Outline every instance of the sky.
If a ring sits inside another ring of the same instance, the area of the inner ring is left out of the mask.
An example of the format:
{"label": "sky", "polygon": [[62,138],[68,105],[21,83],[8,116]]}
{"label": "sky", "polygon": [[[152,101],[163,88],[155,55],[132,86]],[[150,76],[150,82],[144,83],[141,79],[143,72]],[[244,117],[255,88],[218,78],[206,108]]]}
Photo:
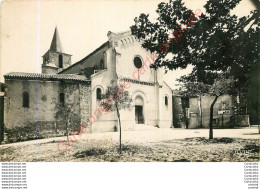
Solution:
{"label": "sky", "polygon": [[[156,18],[156,11],[157,5],[162,1],[152,0],[127,0],[123,1],[115,0],[108,0],[104,1],[98,0],[38,0],[7,0],[1,2],[0,13],[0,77],[0,81],[4,82],[3,75],[10,72],[30,72],[41,73],[42,56],[50,47],[55,27],[58,27],[60,38],[64,52],[72,55],[72,64],[82,59],[106,41],[108,40],[107,35],[108,31],[119,32],[130,30],[129,27],[134,24],[134,18],[138,16],[142,13],[149,13],[152,18]],[[171,87],[176,88],[176,79],[182,75],[187,74],[191,71],[191,66],[187,69],[168,72],[166,76],[166,81]],[[254,7],[250,0],[243,0],[233,12],[239,16],[248,15],[250,11],[254,9]],[[186,6],[194,10],[199,8],[203,10],[203,6],[207,0],[184,0]]]}

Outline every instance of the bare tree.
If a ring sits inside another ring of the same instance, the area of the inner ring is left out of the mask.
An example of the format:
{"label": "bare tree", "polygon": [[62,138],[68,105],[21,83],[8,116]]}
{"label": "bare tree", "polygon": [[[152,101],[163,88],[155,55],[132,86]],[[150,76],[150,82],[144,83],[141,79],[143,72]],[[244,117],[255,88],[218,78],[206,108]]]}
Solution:
{"label": "bare tree", "polygon": [[78,127],[80,124],[80,120],[79,115],[76,114],[72,109],[72,105],[66,104],[57,104],[56,107],[57,111],[55,115],[56,121],[56,126],[57,126],[59,121],[65,122],[65,127],[67,139],[69,140],[69,136],[70,130],[71,132],[74,128],[74,132],[76,128],[77,131],[79,129],[74,127]]}
{"label": "bare tree", "polygon": [[112,80],[110,85],[102,96],[102,100],[100,101],[102,108],[106,110],[107,111],[116,111],[118,119],[119,127],[119,146],[120,154],[122,151],[122,129],[120,115],[120,110],[123,109],[131,109],[131,104],[132,100],[130,96],[128,91],[124,90],[126,89],[126,86],[124,85],[120,85],[113,80]]}

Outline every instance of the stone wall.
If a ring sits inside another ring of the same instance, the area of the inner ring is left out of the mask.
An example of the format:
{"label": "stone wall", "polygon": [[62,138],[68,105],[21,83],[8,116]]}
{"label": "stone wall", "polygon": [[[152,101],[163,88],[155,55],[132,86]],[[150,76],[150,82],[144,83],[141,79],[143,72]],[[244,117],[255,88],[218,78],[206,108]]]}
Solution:
{"label": "stone wall", "polygon": [[[161,83],[161,87],[159,87],[159,97],[158,101],[159,107],[159,127],[162,128],[171,128],[173,125],[172,107],[172,91],[162,80]],[[169,98],[168,99],[168,104],[165,104],[165,97]],[[160,84],[160,81],[159,82]]]}
{"label": "stone wall", "polygon": [[181,117],[185,116],[183,114],[182,104],[181,97],[179,96],[174,96],[173,99],[173,106],[172,104],[173,110],[173,124],[174,128],[178,128],[182,127],[183,118]]}
{"label": "stone wall", "polygon": [[87,127],[87,133],[91,133],[92,131],[92,127],[89,122],[88,119],[88,118],[91,114],[91,86],[84,84],[79,84],[80,96],[79,94],[80,100],[80,116],[81,118],[80,125],[83,125]]}
{"label": "stone wall", "polygon": [[234,128],[232,127],[246,127],[250,126],[249,115],[235,115],[230,117],[230,121],[227,123],[230,127]]}
{"label": "stone wall", "polygon": [[[73,133],[74,128],[78,129],[80,125],[80,95],[79,84],[78,82],[62,81],[46,81],[26,80],[6,79],[6,86],[7,84],[5,103],[5,132],[9,138],[10,141],[19,141],[27,139],[40,138],[59,136],[64,136],[66,133],[66,121],[67,116],[63,114],[61,116],[58,112],[65,109],[65,107],[69,107],[69,133]],[[23,92],[26,91],[29,93],[29,107],[23,107]],[[65,102],[62,106],[59,97],[60,92],[65,94]]]}
{"label": "stone wall", "polygon": [[58,72],[58,68],[46,66],[42,65],[42,73],[51,74],[56,74]]}
{"label": "stone wall", "polygon": [[[230,120],[230,116],[234,115],[233,103],[233,97],[229,95],[224,95],[219,97],[214,106],[213,117],[214,121],[213,123],[213,127],[220,128],[222,128],[222,115],[218,114],[218,111],[220,111],[223,109],[228,110],[226,111],[228,112],[223,115],[223,126],[224,128],[228,126],[227,124]],[[189,128],[197,128],[199,127],[200,119],[199,102],[199,98],[192,98],[189,100],[190,110],[190,115]],[[207,128],[208,126],[209,128],[210,114],[210,107],[215,97],[211,96],[202,96],[201,105],[202,103],[202,126]]]}
{"label": "stone wall", "polygon": [[3,132],[4,134],[4,96],[0,95],[0,144],[3,140],[4,138]]}
{"label": "stone wall", "polygon": [[[5,124],[6,128],[10,129],[23,126],[29,122],[44,121],[46,120],[51,121],[55,121],[55,107],[58,102],[58,95],[59,83],[51,81],[46,81],[38,82],[40,81],[13,80],[9,79],[5,81],[7,86],[6,92],[5,111]],[[29,108],[23,107],[23,92],[26,91],[29,93]]]}
{"label": "stone wall", "polygon": [[[56,70],[56,73],[63,70],[71,65],[71,55],[70,55],[63,53],[54,52],[48,51],[43,57],[42,73],[53,74]],[[63,64],[63,68],[59,68],[59,55],[62,55]],[[48,63],[51,63],[55,65],[57,67],[52,69],[50,67],[48,68],[45,67],[46,64],[48,67]]]}

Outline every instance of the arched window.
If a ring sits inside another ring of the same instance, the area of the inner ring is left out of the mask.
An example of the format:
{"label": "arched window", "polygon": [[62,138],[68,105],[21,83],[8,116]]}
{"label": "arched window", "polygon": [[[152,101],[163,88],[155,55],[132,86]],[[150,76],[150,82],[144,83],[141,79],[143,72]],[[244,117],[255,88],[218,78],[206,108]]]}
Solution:
{"label": "arched window", "polygon": [[63,68],[63,57],[60,53],[59,58],[59,68]]}
{"label": "arched window", "polygon": [[102,59],[100,62],[100,69],[104,69],[104,63]]}
{"label": "arched window", "polygon": [[23,91],[23,107],[29,108],[29,94],[26,90],[24,93]]}
{"label": "arched window", "polygon": [[101,89],[99,88],[97,88],[96,92],[96,96],[97,100],[101,100],[102,96]]}
{"label": "arched window", "polygon": [[165,96],[165,105],[168,106],[168,98],[169,97]]}
{"label": "arched window", "polygon": [[59,96],[59,100],[62,105],[64,105],[65,101],[65,94],[64,93],[60,93]]}

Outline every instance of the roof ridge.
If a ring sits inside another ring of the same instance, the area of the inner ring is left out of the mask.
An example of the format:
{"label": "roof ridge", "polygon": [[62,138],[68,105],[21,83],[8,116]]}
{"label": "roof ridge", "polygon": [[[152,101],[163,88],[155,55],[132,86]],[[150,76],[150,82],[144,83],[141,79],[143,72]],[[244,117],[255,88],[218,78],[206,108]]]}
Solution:
{"label": "roof ridge", "polygon": [[5,80],[6,79],[11,78],[18,78],[40,79],[48,79],[65,80],[84,81],[91,81],[84,76],[85,75],[68,74],[49,74],[35,73],[17,72],[11,72],[9,73],[4,75]]}
{"label": "roof ridge", "polygon": [[128,33],[132,31],[130,30],[126,30],[128,31],[124,31],[116,33],[118,35]]}
{"label": "roof ridge", "polygon": [[94,54],[99,50],[103,48],[105,46],[109,44],[109,41],[107,41],[104,43],[89,54],[82,59],[78,61],[66,68],[59,72],[57,73],[60,74],[72,67],[78,64],[87,59]]}

